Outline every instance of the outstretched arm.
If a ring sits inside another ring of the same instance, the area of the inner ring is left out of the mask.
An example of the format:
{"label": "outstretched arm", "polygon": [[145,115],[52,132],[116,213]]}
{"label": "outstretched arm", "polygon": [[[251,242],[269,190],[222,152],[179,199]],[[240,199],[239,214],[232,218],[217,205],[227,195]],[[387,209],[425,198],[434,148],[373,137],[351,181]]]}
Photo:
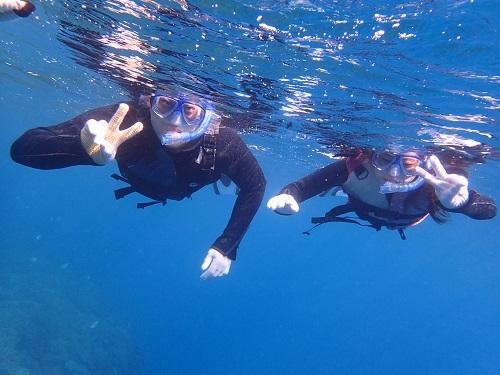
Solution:
{"label": "outstretched arm", "polygon": [[[100,138],[105,141],[107,146],[111,143],[116,144],[115,151],[119,144],[137,133],[139,126],[130,127],[136,132],[128,130],[119,132],[118,128],[128,111],[128,105],[121,104],[118,110],[116,105],[99,108],[87,112],[61,124],[49,127],[40,127],[29,130],[13,143],[11,147],[11,157],[16,162],[33,168],[44,169],[55,169],[78,165],[97,165],[102,164],[96,156],[99,146]],[[110,119],[110,131],[99,134],[99,125],[108,124],[104,119]],[[110,147],[102,147],[103,150],[109,150]],[[127,105],[127,111],[121,107]],[[94,120],[99,118],[101,121]]]}
{"label": "outstretched arm", "polygon": [[348,174],[346,160],[342,159],[316,171],[311,174],[306,176],[301,179],[287,185],[281,190],[280,194],[290,194],[299,203],[328,190],[335,186],[340,186],[347,180]]}
{"label": "outstretched arm", "polygon": [[28,130],[12,144],[10,152],[12,159],[16,162],[32,168],[43,169],[54,169],[67,167],[75,165],[96,165],[83,147],[80,140],[80,132],[85,122],[84,117],[78,115],[78,117],[55,126],[47,127],[40,127]]}
{"label": "outstretched arm", "polygon": [[348,174],[346,160],[344,159],[318,170],[307,176],[284,187],[279,194],[273,197],[268,202],[266,206],[281,215],[290,215],[299,212],[299,203],[328,190],[333,187],[342,185],[347,180]]}
{"label": "outstretched arm", "polygon": [[236,250],[260,205],[264,194],[266,182],[262,171],[257,161],[247,146],[233,130],[229,129],[220,129],[224,132],[220,136],[225,144],[221,145],[222,149],[217,148],[217,152],[221,152],[222,166],[222,172],[231,178],[239,188],[238,196],[232,211],[230,219],[222,235],[217,238],[212,247],[231,259],[235,259],[236,255]]}

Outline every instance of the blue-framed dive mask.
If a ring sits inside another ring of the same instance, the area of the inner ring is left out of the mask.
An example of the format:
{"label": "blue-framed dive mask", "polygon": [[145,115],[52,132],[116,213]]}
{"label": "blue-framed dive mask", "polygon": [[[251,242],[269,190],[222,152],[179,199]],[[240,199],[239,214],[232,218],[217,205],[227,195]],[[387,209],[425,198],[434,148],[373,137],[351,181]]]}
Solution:
{"label": "blue-framed dive mask", "polygon": [[[422,159],[417,155],[399,154],[386,151],[379,153],[372,153],[371,164],[377,170],[385,173],[392,178],[401,180],[400,182],[386,181],[380,188],[380,192],[384,194],[402,192],[409,192],[420,188],[425,182],[423,178],[417,175],[415,171],[416,167],[422,167],[424,163]],[[403,181],[412,176],[416,176],[412,181],[408,182]]]}
{"label": "blue-framed dive mask", "polygon": [[171,94],[163,90],[159,90],[151,97],[151,123],[162,145],[169,146],[181,145],[200,137],[208,130],[213,120],[214,112],[209,102],[193,95]]}
{"label": "blue-framed dive mask", "polygon": [[152,111],[159,117],[165,120],[170,120],[172,126],[180,128],[182,130],[189,131],[193,131],[202,124],[206,113],[205,108],[199,104],[191,102],[183,98],[176,98],[164,95],[154,95],[152,103]]}
{"label": "blue-framed dive mask", "polygon": [[396,167],[401,174],[408,176],[412,176],[416,175],[415,168],[423,165],[423,160],[419,156],[413,155],[404,155],[388,152],[383,152],[381,153],[373,153],[371,160],[373,167],[380,171],[388,171],[392,168]]}

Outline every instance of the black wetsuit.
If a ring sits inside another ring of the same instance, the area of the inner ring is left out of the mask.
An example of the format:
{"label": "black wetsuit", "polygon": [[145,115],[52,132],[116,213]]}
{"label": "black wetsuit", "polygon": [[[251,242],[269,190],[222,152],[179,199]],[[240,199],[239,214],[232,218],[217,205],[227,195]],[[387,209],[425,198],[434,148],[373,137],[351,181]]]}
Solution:
{"label": "black wetsuit", "polygon": [[[343,159],[318,170],[307,176],[299,180],[289,184],[282,189],[281,193],[292,195],[298,203],[299,203],[337,186],[342,186],[348,178],[349,174],[346,159]],[[469,190],[469,200],[465,205],[456,210],[446,209],[443,205],[442,208],[447,211],[461,213],[478,220],[491,219],[496,215],[496,206],[494,202],[491,198],[481,195],[473,190]],[[389,201],[395,194],[404,195],[405,200],[404,210],[403,214],[411,215],[417,213],[430,213],[432,201],[429,196],[428,189],[421,188],[411,192],[403,193],[387,194]]]}
{"label": "black wetsuit", "polygon": [[[120,146],[115,157],[122,175],[126,178],[135,190],[153,199],[164,202],[169,199],[182,200],[203,187],[216,181],[225,173],[238,187],[239,191],[229,222],[221,236],[217,238],[212,247],[234,260],[237,248],[262,201],[266,182],[261,168],[249,149],[233,129],[221,126],[218,134],[213,135],[211,139],[215,141],[215,160],[213,156],[213,148],[206,149],[202,137],[197,145],[189,151],[171,152],[161,145],[151,126],[148,109],[131,101],[129,110],[119,129],[126,129],[139,120],[144,124],[143,130]],[[55,126],[34,128],[28,131],[12,144],[11,156],[14,161],[33,168],[44,169],[62,168],[77,165],[97,165],[89,156],[80,142],[80,132],[87,120],[92,119],[109,121],[117,109],[118,105],[111,105],[86,112],[73,119]]]}

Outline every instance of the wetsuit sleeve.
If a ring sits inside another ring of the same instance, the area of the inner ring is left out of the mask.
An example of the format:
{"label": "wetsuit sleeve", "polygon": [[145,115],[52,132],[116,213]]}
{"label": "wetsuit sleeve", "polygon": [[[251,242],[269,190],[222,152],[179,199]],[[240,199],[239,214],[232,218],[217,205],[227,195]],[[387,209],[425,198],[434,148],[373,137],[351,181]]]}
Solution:
{"label": "wetsuit sleeve", "polygon": [[82,114],[70,120],[57,125],[46,127],[40,127],[28,130],[12,144],[10,152],[12,159],[16,162],[33,168],[42,169],[54,169],[67,167],[77,165],[97,165],[89,156],[86,152],[81,143],[80,136],[80,132],[87,120],[92,119],[102,120],[101,119],[109,120],[113,115],[117,105],[104,107],[95,109]]}
{"label": "wetsuit sleeve", "polygon": [[236,259],[236,250],[260,205],[264,194],[266,182],[264,175],[257,161],[247,146],[232,129],[222,128],[218,138],[217,148],[217,152],[220,156],[217,161],[221,164],[221,172],[229,176],[234,183],[238,186],[239,192],[228,223],[224,231],[221,236],[217,238],[212,247],[216,249],[231,259]]}
{"label": "wetsuit sleeve", "polygon": [[302,202],[325,191],[335,186],[340,186],[347,180],[348,172],[345,159],[326,166],[299,180],[289,184],[281,190],[280,194],[288,194],[293,196],[298,203]]}
{"label": "wetsuit sleeve", "polygon": [[461,213],[474,219],[479,220],[485,220],[495,218],[497,210],[495,202],[491,198],[481,195],[473,190],[469,190],[469,199],[466,205],[456,210],[451,210],[447,209],[447,211]]}

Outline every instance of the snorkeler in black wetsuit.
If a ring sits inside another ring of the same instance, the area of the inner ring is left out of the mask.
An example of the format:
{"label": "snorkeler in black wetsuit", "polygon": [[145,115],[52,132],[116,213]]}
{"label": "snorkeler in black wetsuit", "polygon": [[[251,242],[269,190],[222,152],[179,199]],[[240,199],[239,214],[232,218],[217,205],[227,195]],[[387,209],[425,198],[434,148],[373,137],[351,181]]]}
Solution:
{"label": "snorkeler in black wetsuit", "polygon": [[478,220],[491,219],[496,215],[496,206],[493,200],[468,188],[468,181],[462,170],[460,174],[449,174],[435,155],[424,158],[412,152],[400,154],[389,152],[376,153],[370,150],[362,150],[355,156],[342,159],[284,187],[278,195],[270,199],[267,206],[280,214],[288,215],[299,212],[299,203],[325,192],[335,187],[341,187],[349,198],[348,203],[331,209],[324,217],[313,218],[313,223],[318,224],[333,222],[361,223],[351,218],[342,215],[352,212],[378,230],[384,227],[398,230],[402,238],[406,239],[403,229],[418,224],[429,215],[439,222],[444,222],[447,212],[461,213]]}
{"label": "snorkeler in black wetsuit", "polygon": [[233,129],[223,126],[211,103],[189,92],[170,89],[157,91],[154,95],[141,97],[137,103],[113,105],[89,111],[59,125],[31,129],[14,142],[11,148],[11,156],[14,161],[37,169],[52,169],[80,165],[102,165],[116,158],[121,174],[118,178],[131,185],[115,192],[117,199],[132,192],[138,192],[152,199],[152,203],[165,203],[168,199],[181,200],[207,185],[228,178],[237,185],[239,192],[229,222],[224,231],[212,245],[202,265],[202,278],[222,276],[229,272],[231,261],[235,259],[237,248],[252,220],[262,200],[266,183],[261,168],[249,149]]}

